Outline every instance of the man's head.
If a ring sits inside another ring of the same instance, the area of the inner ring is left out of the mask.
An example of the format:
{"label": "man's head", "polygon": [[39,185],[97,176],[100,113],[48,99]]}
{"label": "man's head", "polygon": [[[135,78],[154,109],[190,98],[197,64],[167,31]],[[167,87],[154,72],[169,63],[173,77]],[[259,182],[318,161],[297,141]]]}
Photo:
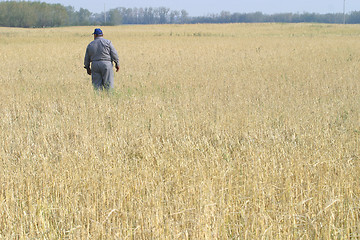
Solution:
{"label": "man's head", "polygon": [[103,33],[101,29],[100,28],[96,28],[94,31],[93,36],[94,34],[94,38],[100,37],[103,36]]}

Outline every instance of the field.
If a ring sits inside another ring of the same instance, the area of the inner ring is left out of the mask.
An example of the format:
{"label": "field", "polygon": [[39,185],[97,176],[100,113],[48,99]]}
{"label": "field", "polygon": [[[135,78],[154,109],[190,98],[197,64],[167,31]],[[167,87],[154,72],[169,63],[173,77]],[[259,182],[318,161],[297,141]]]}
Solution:
{"label": "field", "polygon": [[93,27],[81,27],[46,29],[22,29],[0,28],[0,99],[0,239],[360,239],[360,25],[288,24],[232,24],[227,25],[180,25],[103,27],[104,37],[112,41],[120,56],[121,68],[115,75],[115,90],[111,93],[93,92],[90,78],[83,67],[85,48],[92,39]]}

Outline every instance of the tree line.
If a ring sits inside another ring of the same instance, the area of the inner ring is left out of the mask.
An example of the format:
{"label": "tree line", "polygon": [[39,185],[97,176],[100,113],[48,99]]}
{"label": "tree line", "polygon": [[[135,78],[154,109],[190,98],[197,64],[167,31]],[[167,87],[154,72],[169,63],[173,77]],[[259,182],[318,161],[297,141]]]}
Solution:
{"label": "tree line", "polygon": [[60,4],[50,4],[42,2],[14,1],[2,1],[0,4],[0,26],[5,27],[21,27],[28,28],[70,26],[107,25],[134,24],[184,24],[207,23],[249,23],[272,22],[297,23],[302,22],[331,23],[339,24],[341,23],[356,24],[360,23],[360,11],[355,11],[347,14],[337,13],[322,14],[314,13],[293,13],[263,14],[262,12],[248,13],[231,13],[223,10],[220,14],[211,14],[206,16],[190,17],[186,10],[171,10],[165,7],[151,8],[153,7],[141,8],[128,8],[120,7],[101,13],[93,13],[86,9],[81,8],[77,11],[71,6],[64,6]]}
{"label": "tree line", "polygon": [[219,14],[214,14],[209,16],[203,17],[195,17],[191,19],[191,23],[254,23],[269,22],[292,23],[302,23],[300,22],[317,23],[341,24],[345,23],[350,24],[360,24],[360,11],[354,11],[350,13],[344,15],[343,13],[330,13],[326,14],[310,13],[290,13],[268,14],[263,14],[262,12],[248,13],[232,13],[224,11]]}

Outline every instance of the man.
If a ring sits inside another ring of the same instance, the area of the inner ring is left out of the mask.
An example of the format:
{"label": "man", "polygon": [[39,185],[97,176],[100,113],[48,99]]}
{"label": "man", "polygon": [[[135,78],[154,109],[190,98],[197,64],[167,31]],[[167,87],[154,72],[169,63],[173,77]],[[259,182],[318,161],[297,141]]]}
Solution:
{"label": "man", "polygon": [[[100,28],[96,28],[93,34],[95,39],[87,47],[84,62],[84,68],[87,69],[87,73],[92,76],[92,84],[96,90],[101,90],[105,89],[108,90],[114,87],[114,83],[113,62],[115,62],[116,73],[119,71],[119,61],[118,54],[112,43],[108,40],[103,38],[103,33]],[[89,66],[91,62],[91,67]]]}

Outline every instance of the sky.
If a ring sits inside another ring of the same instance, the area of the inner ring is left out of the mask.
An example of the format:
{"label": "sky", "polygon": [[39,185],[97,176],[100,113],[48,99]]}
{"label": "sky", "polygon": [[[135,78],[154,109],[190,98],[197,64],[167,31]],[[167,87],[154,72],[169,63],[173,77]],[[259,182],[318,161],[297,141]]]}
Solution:
{"label": "sky", "polygon": [[[249,13],[259,11],[267,14],[280,13],[301,13],[305,12],[316,13],[343,13],[344,0],[117,0],[61,0],[41,0],[50,3],[59,3],[65,6],[74,6],[76,11],[82,8],[87,9],[94,13],[100,13],[104,11],[104,9],[108,10],[119,7],[133,8],[136,7],[166,7],[171,9],[169,10],[186,10],[190,16],[205,16],[209,14],[218,13],[222,11],[228,11],[231,13],[237,12],[242,13]],[[360,11],[360,0],[345,0],[345,12]]]}

